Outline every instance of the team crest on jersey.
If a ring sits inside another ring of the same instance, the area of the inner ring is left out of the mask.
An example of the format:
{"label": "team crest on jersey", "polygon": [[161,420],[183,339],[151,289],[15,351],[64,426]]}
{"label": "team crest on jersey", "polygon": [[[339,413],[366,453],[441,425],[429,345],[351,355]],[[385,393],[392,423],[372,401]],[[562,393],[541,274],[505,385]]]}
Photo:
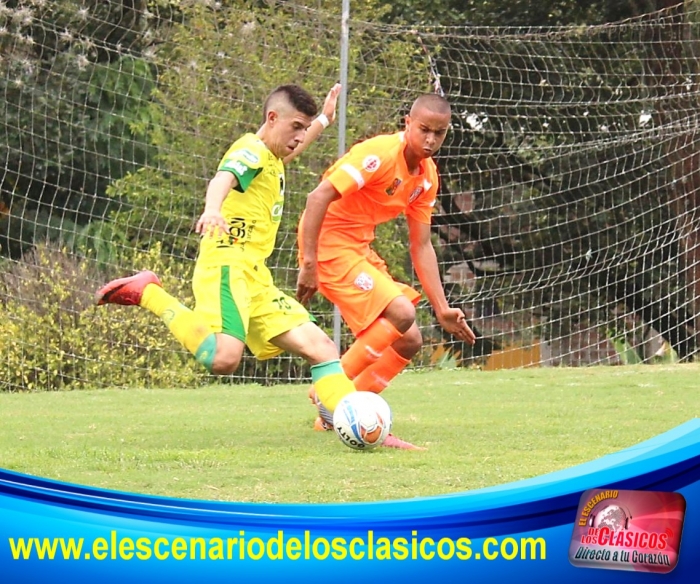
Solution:
{"label": "team crest on jersey", "polygon": [[410,194],[408,202],[411,203],[415,201],[423,192],[423,187],[419,186]]}
{"label": "team crest on jersey", "polygon": [[391,185],[385,191],[388,196],[393,196],[401,183],[401,179],[397,178],[395,178]]}
{"label": "team crest on jersey", "polygon": [[354,283],[357,288],[361,290],[366,291],[372,290],[374,286],[374,282],[371,276],[364,272],[362,272],[355,278]]}
{"label": "team crest on jersey", "polygon": [[365,171],[370,172],[375,172],[380,166],[380,160],[378,156],[374,155],[369,155],[364,158],[362,163],[362,167]]}

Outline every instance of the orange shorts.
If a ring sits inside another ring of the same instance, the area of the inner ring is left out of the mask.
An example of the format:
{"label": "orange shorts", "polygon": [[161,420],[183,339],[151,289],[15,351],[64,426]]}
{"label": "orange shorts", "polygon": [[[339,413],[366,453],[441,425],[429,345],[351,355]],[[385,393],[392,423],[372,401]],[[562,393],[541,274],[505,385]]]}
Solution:
{"label": "orange shorts", "polygon": [[352,332],[356,336],[376,320],[384,311],[392,300],[404,294],[413,304],[417,304],[421,296],[419,292],[405,284],[395,281],[389,273],[386,264],[378,254],[371,250],[369,254],[361,255],[354,253],[345,253],[336,258],[318,262],[319,292],[337,306],[343,318]]}

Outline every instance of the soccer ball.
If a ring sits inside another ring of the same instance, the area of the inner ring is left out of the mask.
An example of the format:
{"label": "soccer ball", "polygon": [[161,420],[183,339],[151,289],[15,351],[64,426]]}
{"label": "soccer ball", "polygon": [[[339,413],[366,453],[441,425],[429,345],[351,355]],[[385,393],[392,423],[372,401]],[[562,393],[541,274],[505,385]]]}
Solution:
{"label": "soccer ball", "polygon": [[351,448],[359,450],[369,450],[381,445],[390,432],[392,423],[392,414],[388,403],[381,397],[373,392],[365,391],[355,391],[342,398],[335,409],[333,416],[333,424],[336,433],[344,444]]}

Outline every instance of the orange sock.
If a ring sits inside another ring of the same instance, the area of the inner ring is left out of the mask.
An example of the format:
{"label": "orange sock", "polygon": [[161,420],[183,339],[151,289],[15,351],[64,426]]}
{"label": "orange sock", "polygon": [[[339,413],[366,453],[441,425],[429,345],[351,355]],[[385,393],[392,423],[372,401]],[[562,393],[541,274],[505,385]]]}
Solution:
{"label": "orange sock", "polygon": [[359,334],[356,340],[342,357],[341,363],[348,378],[353,379],[370,365],[378,360],[386,348],[390,346],[397,340],[403,336],[390,321],[381,316],[367,328]]}
{"label": "orange sock", "polygon": [[411,361],[399,355],[390,345],[384,352],[380,358],[354,379],[355,388],[359,391],[370,391],[378,394],[388,386],[391,380],[397,376]]}

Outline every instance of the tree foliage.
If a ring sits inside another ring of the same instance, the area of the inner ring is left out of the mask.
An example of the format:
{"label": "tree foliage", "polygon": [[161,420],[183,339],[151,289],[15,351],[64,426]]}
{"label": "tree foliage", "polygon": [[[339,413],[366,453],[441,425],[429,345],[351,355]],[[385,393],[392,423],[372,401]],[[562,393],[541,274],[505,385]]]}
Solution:
{"label": "tree foliage", "polygon": [[[394,0],[382,2],[387,8],[383,17],[387,22],[449,26],[533,27],[577,25],[592,25],[615,22],[634,16],[651,12],[660,8],[658,0],[540,0],[536,2],[529,0],[514,0],[507,2],[500,0],[435,0],[429,3],[419,2],[412,0]],[[663,0],[665,5],[682,3],[683,0]]]}
{"label": "tree foliage", "polygon": [[63,0],[56,2],[18,1],[0,5],[0,90],[4,96],[0,109],[6,130],[0,149],[6,170],[1,177],[0,198],[12,213],[1,223],[0,244],[2,254],[16,256],[33,243],[37,224],[30,221],[32,216],[45,225],[55,223],[56,209],[60,209],[60,221],[51,232],[54,236],[64,226],[71,229],[103,214],[107,207],[106,189],[110,182],[145,163],[149,154],[143,131],[149,95],[153,87],[154,71],[141,54],[149,41],[143,34],[143,15],[135,4],[113,1],[84,4]]}
{"label": "tree foliage", "polygon": [[[262,121],[262,104],[267,94],[281,83],[297,83],[308,89],[321,102],[339,74],[338,52],[339,22],[337,12],[314,12],[311,19],[301,4],[289,2],[281,9],[252,1],[217,8],[197,3],[182,9],[183,24],[174,26],[166,43],[159,49],[158,58],[168,65],[160,73],[148,116],[154,122],[148,137],[159,153],[154,165],[136,172],[112,185],[110,196],[128,202],[113,218],[137,243],[157,235],[164,241],[164,249],[174,255],[193,257],[197,242],[191,235],[192,225],[201,211],[207,180],[213,176],[221,156],[232,142],[245,132],[256,132]],[[402,108],[422,88],[427,89],[427,64],[418,47],[407,41],[385,35],[370,26],[354,28],[350,53],[347,144],[377,132],[396,130]],[[282,236],[292,234],[308,193],[337,154],[337,135],[332,129],[290,166]],[[295,266],[293,242],[279,241],[281,250],[270,265]],[[290,270],[282,269],[277,277],[284,279]]]}
{"label": "tree foliage", "polygon": [[[443,204],[446,214],[438,221],[460,231],[460,237],[448,238],[445,259],[456,264],[467,261],[476,275],[480,298],[476,312],[520,314],[522,330],[529,330],[533,317],[546,339],[566,337],[576,330],[605,326],[623,334],[640,321],[660,332],[684,359],[696,352],[687,292],[694,282],[684,280],[682,239],[675,217],[683,194],[677,192],[678,170],[669,156],[679,142],[644,128],[644,124],[682,123],[684,113],[697,107],[689,97],[673,97],[693,74],[692,46],[676,42],[687,35],[677,30],[685,24],[663,25],[649,19],[640,40],[634,25],[562,30],[551,36],[544,30],[531,30],[526,39],[510,30],[487,29],[455,31],[433,49],[443,86],[459,113],[449,142],[450,156],[440,161],[444,175]],[[474,194],[474,209],[464,215],[455,201],[465,192]],[[658,99],[670,103],[665,113],[657,112]],[[633,324],[617,316],[634,314]],[[496,296],[503,289],[513,293]],[[676,22],[683,23],[682,10]]]}

